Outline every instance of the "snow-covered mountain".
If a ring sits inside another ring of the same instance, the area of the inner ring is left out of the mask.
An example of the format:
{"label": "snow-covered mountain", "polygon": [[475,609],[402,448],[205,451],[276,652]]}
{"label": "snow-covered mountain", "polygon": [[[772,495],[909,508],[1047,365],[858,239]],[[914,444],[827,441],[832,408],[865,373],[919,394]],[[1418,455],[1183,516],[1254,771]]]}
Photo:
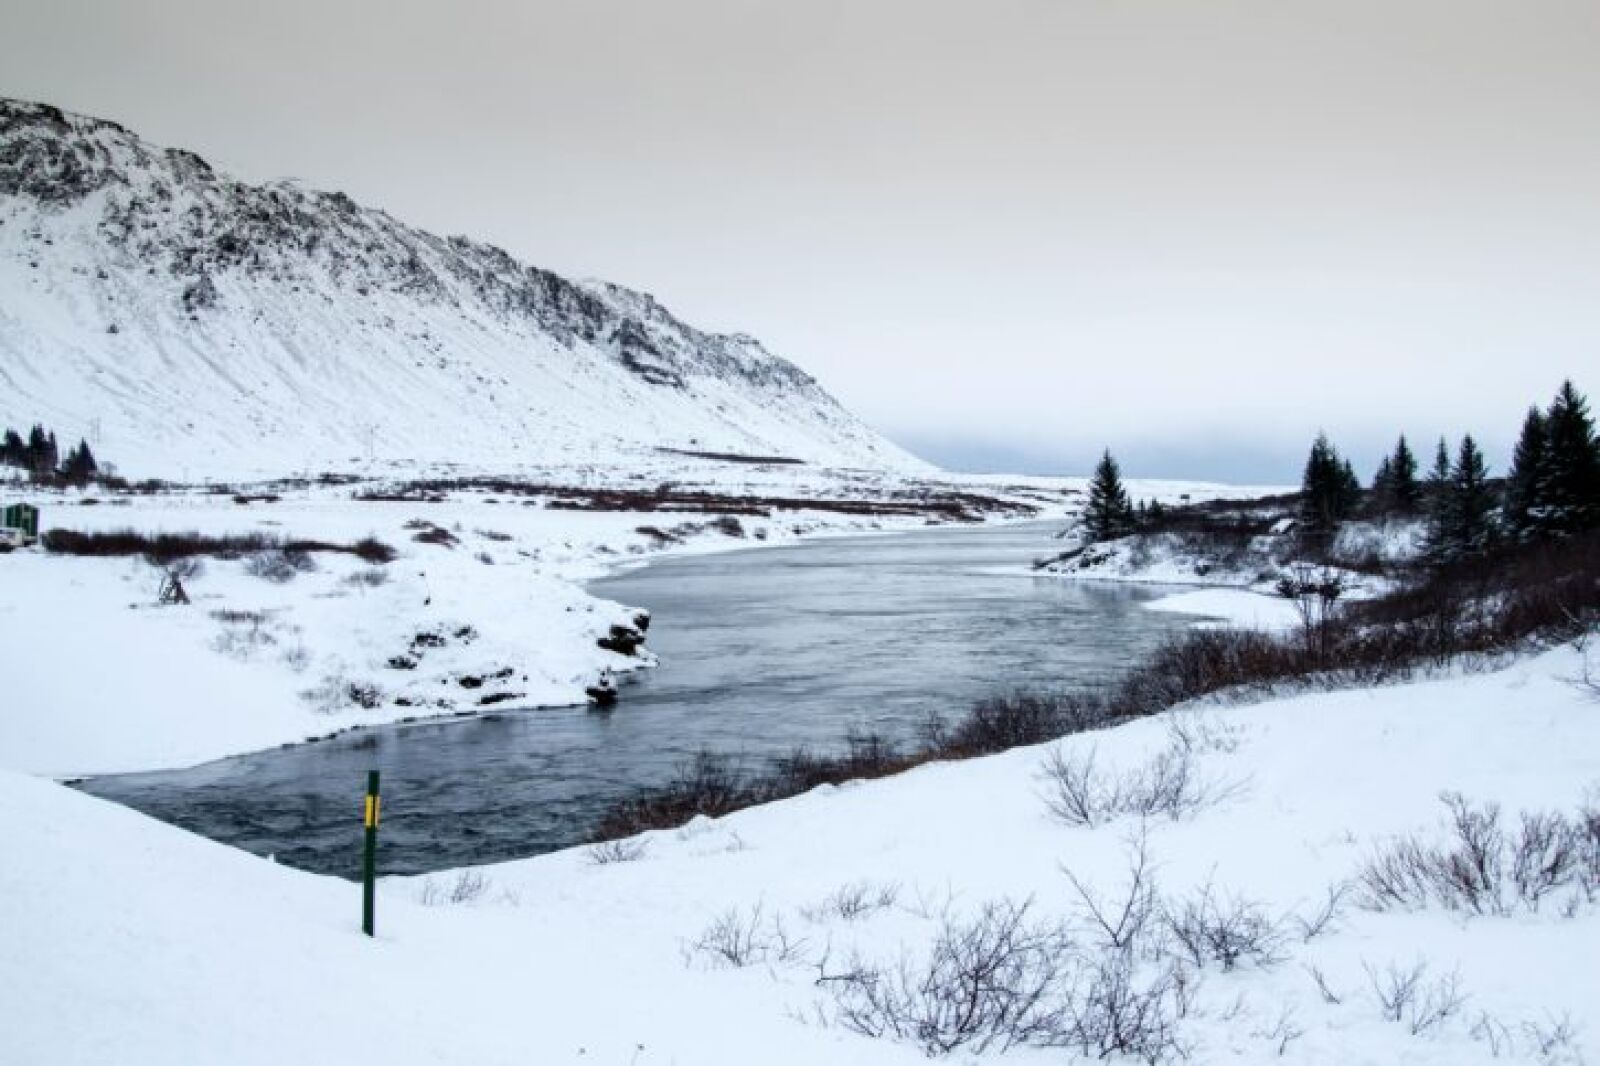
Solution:
{"label": "snow-covered mountain", "polygon": [[280,182],[253,186],[220,173],[193,153],[151,145],[115,123],[68,114],[50,106],[0,99],[0,426],[43,422],[72,437],[89,434],[124,471],[166,476],[331,470],[378,463],[456,463],[474,467],[623,462],[661,449],[783,456],[831,466],[927,469],[846,411],[809,376],[746,335],[705,333],[679,320],[648,295],[602,282],[576,282],[523,263],[494,246],[423,232],[338,194]]}

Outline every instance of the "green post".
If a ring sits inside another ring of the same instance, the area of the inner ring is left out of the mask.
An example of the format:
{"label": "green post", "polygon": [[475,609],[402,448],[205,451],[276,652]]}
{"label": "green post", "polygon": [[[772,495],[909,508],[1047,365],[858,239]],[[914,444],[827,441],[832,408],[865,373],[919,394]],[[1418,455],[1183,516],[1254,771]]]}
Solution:
{"label": "green post", "polygon": [[377,834],[380,817],[379,770],[369,771],[364,813],[365,836],[363,868],[363,932],[370,937],[375,933],[375,879]]}

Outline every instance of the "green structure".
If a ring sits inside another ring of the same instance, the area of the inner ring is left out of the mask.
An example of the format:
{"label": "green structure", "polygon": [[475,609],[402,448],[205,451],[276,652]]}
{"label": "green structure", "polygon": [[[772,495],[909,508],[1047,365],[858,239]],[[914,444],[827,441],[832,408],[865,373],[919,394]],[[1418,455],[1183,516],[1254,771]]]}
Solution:
{"label": "green structure", "polygon": [[19,503],[6,506],[0,514],[0,528],[15,529],[21,531],[25,543],[29,543],[37,540],[39,527],[39,509],[27,503]]}

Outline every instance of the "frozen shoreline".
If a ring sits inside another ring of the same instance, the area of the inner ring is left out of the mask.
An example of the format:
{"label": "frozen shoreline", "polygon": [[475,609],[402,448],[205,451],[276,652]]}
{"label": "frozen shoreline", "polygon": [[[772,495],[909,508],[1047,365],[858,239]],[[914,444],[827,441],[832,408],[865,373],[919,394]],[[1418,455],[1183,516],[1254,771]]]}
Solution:
{"label": "frozen shoreline", "polygon": [[[0,1058],[57,1063],[227,1061],[265,1065],[369,1055],[390,1063],[661,1063],[877,1066],[928,1061],[912,1043],[859,1036],[838,1024],[827,988],[814,979],[826,959],[921,960],[944,920],[970,919],[989,901],[1033,899],[1036,919],[1080,923],[1063,868],[1109,898],[1125,883],[1131,820],[1074,828],[1051,819],[1039,794],[1047,752],[1093,752],[1101,767],[1134,768],[1173,742],[1169,714],[1099,733],[833,789],[642,837],[633,860],[596,864],[584,848],[454,874],[380,882],[377,940],[359,935],[359,892],[351,883],[279,867],[51,783],[0,771],[0,905],[13,938],[0,959],[0,979],[12,993],[0,1009]],[[1180,819],[1149,822],[1146,835],[1163,893],[1191,894],[1207,884],[1258,904],[1274,919],[1314,913],[1330,885],[1352,877],[1369,850],[1390,835],[1439,826],[1443,788],[1517,810],[1571,809],[1600,777],[1600,721],[1591,702],[1564,680],[1578,671],[1577,653],[1563,648],[1492,673],[1200,709],[1179,724],[1202,743],[1199,768],[1208,779],[1242,783],[1224,801]],[[1525,1026],[1570,1019],[1574,1034],[1559,1059],[1520,1054],[1513,1061],[1575,1063],[1594,1051],[1600,980],[1590,962],[1600,925],[1595,908],[1476,919],[1433,910],[1375,914],[1346,903],[1329,932],[1312,940],[1286,937],[1278,964],[1199,969],[1180,1033],[1200,1061],[1283,1062],[1276,1025],[1288,1016],[1297,1035],[1288,1061],[1485,1066],[1497,1060],[1472,1026],[1482,1012],[1525,1041]],[[1431,979],[1457,974],[1472,1008],[1419,1037],[1381,1016],[1363,973],[1422,961]],[[723,921],[753,922],[753,964],[724,964],[693,946]],[[993,1049],[961,1057],[983,1065],[1062,1055]],[[853,914],[837,903],[855,889],[890,901]],[[1339,1001],[1320,996],[1307,968],[1321,972]],[[791,947],[776,955],[775,928]]]}
{"label": "frozen shoreline", "polygon": [[[687,512],[557,510],[476,492],[424,503],[351,500],[348,489],[308,488],[271,504],[241,506],[226,495],[166,494],[81,506],[74,495],[45,497],[47,529],[258,532],[347,543],[371,535],[400,549],[398,560],[373,568],[345,556],[316,555],[313,569],[280,583],[249,574],[247,560],[205,559],[201,573],[188,581],[192,607],[155,606],[156,570],[133,558],[66,557],[38,552],[15,553],[2,561],[9,595],[1,606],[11,695],[0,712],[0,766],[63,778],[182,767],[370,726],[469,715],[502,703],[524,709],[581,704],[598,677],[647,667],[653,659],[602,648],[596,642],[635,623],[634,609],[589,594],[584,585],[617,570],[662,558],[787,544],[815,537],[916,531],[926,518],[794,510],[741,519],[734,536],[709,521],[717,516]],[[820,471],[738,483],[715,470],[718,491],[757,498],[773,489],[855,499],[904,490],[894,477],[866,486],[859,475],[837,480]],[[988,488],[996,499],[1066,508],[1073,482]],[[962,493],[986,487],[962,478],[949,486]],[[418,543],[421,532],[446,542]],[[644,530],[665,529],[668,542]]]}

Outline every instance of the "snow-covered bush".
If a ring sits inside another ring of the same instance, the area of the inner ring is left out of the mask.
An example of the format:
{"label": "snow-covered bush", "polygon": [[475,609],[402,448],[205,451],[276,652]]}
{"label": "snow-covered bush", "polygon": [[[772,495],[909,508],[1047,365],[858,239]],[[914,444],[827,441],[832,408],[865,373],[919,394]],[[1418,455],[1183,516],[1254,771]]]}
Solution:
{"label": "snow-covered bush", "polygon": [[1268,917],[1263,907],[1258,903],[1217,892],[1210,882],[1192,896],[1162,902],[1160,911],[1173,951],[1197,969],[1216,963],[1225,973],[1246,962],[1265,968],[1281,962],[1284,937],[1279,923]]}
{"label": "snow-covered bush", "polygon": [[767,915],[764,905],[757,903],[747,910],[731,908],[718,915],[696,939],[685,947],[686,961],[703,960],[715,968],[742,968],[753,965],[797,963],[804,957],[806,941],[792,937],[780,917]]}
{"label": "snow-covered bush", "polygon": [[1449,812],[1443,842],[1433,843],[1413,833],[1390,840],[1367,859],[1357,876],[1361,903],[1372,910],[1419,909],[1432,905],[1469,914],[1505,916],[1519,906],[1536,914],[1551,897],[1562,897],[1564,913],[1572,914],[1580,904],[1600,898],[1600,811],[1585,806],[1573,819],[1554,812],[1523,812],[1514,830],[1504,827],[1498,803],[1475,805],[1457,793],[1446,793],[1442,798]]}
{"label": "snow-covered bush", "polygon": [[818,981],[834,993],[834,1019],[846,1029],[872,1037],[888,1037],[912,1042],[929,1054],[947,1054],[961,1048],[978,1054],[992,1047],[1001,1050],[1021,1044],[1058,1044],[1067,1025],[1066,1002],[1078,961],[1072,942],[1060,926],[1029,921],[1029,904],[991,900],[971,919],[946,918],[924,958],[904,957],[892,965],[871,964],[855,958],[842,970],[830,972],[825,960]]}
{"label": "snow-covered bush", "polygon": [[893,907],[899,898],[900,887],[897,883],[877,884],[867,881],[859,881],[844,885],[813,906],[802,909],[802,915],[810,921],[820,923],[836,917],[845,921],[856,921],[876,912]]}
{"label": "snow-covered bush", "polygon": [[622,838],[617,840],[607,841],[592,846],[585,852],[589,862],[595,865],[606,865],[636,861],[642,858],[647,850],[647,842],[637,838]]}
{"label": "snow-covered bush", "polygon": [[1240,785],[1204,776],[1191,749],[1180,742],[1174,742],[1139,765],[1118,771],[1104,769],[1096,762],[1096,748],[1068,750],[1060,745],[1049,752],[1044,763],[1045,802],[1052,815],[1068,825],[1090,827],[1119,816],[1184,818],[1238,793]]}
{"label": "snow-covered bush", "polygon": [[1022,1046],[1065,1048],[1098,1060],[1121,1054],[1153,1065],[1180,1057],[1177,1030],[1193,991],[1192,979],[1181,966],[1145,952],[1130,940],[1117,947],[1079,939],[1066,924],[1031,919],[1029,902],[988,901],[971,918],[946,917],[925,953],[904,953],[893,963],[868,962],[855,955],[836,970],[825,957],[819,965],[818,983],[833,993],[831,1020],[861,1035],[907,1041],[930,1055],[973,1054]]}
{"label": "snow-covered bush", "polygon": [[245,558],[244,570],[249,575],[280,584],[287,583],[302,573],[315,571],[316,565],[310,554],[302,550],[290,549],[259,551]]}
{"label": "snow-covered bush", "polygon": [[1407,968],[1392,964],[1380,972],[1369,964],[1364,965],[1373,994],[1381,1015],[1388,1021],[1404,1024],[1412,1036],[1420,1036],[1436,1029],[1450,1018],[1458,1014],[1468,998],[1461,990],[1459,975],[1453,973],[1429,980],[1426,962],[1419,961]]}
{"label": "snow-covered bush", "polygon": [[424,881],[417,901],[424,906],[459,905],[475,902],[483,896],[490,886],[490,880],[479,871],[471,868],[465,868],[458,871],[454,879],[448,882],[431,877]]}

